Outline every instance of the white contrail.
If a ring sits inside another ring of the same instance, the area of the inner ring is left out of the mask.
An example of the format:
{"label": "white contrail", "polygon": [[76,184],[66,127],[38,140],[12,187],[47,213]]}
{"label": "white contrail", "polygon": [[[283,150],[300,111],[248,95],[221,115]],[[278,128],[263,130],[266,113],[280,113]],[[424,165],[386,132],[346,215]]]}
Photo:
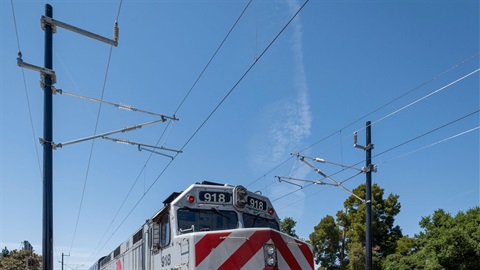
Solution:
{"label": "white contrail", "polygon": [[[263,144],[261,156],[257,156],[255,162],[263,167],[277,164],[289,157],[291,152],[298,148],[302,145],[302,141],[311,134],[312,116],[310,109],[307,80],[304,68],[302,42],[302,25],[298,17],[292,23],[293,30],[292,35],[291,44],[293,48],[293,78],[296,97],[294,101],[284,101],[279,104],[275,104],[275,109],[268,110],[268,114],[266,117],[274,121],[269,121],[267,126],[269,131],[266,142]],[[288,202],[302,199],[306,195],[301,191],[292,194],[284,200],[278,200],[276,207],[282,210],[282,216],[289,217],[297,219],[301,218],[305,206],[297,204],[293,207],[285,207]],[[292,191],[292,186],[285,184],[280,185],[275,185],[270,192],[269,196],[274,199]],[[300,169],[295,171],[295,177],[303,178],[311,171]],[[292,1],[288,1],[290,11],[295,12],[299,9],[299,3]]]}

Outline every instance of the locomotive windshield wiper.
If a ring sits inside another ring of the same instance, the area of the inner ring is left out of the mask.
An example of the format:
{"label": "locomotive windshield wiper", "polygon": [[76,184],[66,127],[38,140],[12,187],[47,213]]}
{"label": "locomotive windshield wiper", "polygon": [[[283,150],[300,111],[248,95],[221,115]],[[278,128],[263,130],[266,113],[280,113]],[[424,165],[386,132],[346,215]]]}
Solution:
{"label": "locomotive windshield wiper", "polygon": [[255,225],[257,219],[260,215],[260,213],[255,216],[251,227],[253,228]]}
{"label": "locomotive windshield wiper", "polygon": [[227,219],[228,220],[230,220],[230,217],[229,217],[223,213],[218,210],[217,208],[213,207],[210,209],[212,210],[217,214]]}
{"label": "locomotive windshield wiper", "polygon": [[[210,209],[212,210],[217,214],[227,219],[228,220],[232,219],[226,215],[218,210],[217,208],[213,207]],[[231,229],[230,226],[229,222],[227,220],[226,224],[228,229]]]}

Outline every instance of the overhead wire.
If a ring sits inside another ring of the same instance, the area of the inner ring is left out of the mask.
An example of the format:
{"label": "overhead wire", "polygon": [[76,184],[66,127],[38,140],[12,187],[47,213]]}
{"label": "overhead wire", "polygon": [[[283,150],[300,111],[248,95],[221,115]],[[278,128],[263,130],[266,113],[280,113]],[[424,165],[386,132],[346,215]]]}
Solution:
{"label": "overhead wire", "polygon": [[198,82],[205,72],[222,47],[225,42],[228,38],[246,11],[253,0],[249,0],[249,1],[240,14],[234,24],[233,24],[228,32],[207,63],[203,69],[197,77],[195,81],[187,93],[184,97],[175,111],[174,114],[178,114],[177,113],[193,90]]}
{"label": "overhead wire", "polygon": [[473,115],[478,113],[480,110],[477,110],[447,123],[429,131],[415,137],[395,146],[390,148],[375,155],[372,157],[377,157],[382,155],[395,149],[411,142],[421,138],[432,133],[448,126],[455,123],[467,118]]}
{"label": "overhead wire", "polygon": [[[388,160],[383,161],[377,164],[384,164],[391,161],[396,160],[415,153],[420,151],[434,146],[459,137],[480,129],[480,125],[476,127],[472,128],[449,137],[435,142],[425,146],[416,149]],[[282,208],[277,209],[277,211],[280,210],[284,209],[292,205],[300,202],[305,200],[309,197],[310,197],[319,193],[324,190],[319,190],[308,195],[303,198],[291,203],[290,203]],[[295,190],[291,192],[281,196],[281,197],[271,200],[273,202],[277,201],[285,197],[298,191],[299,190]],[[342,181],[340,182],[343,183],[359,175],[361,173],[359,173]],[[314,185],[314,183],[311,183],[306,186],[302,188],[305,188]]]}
{"label": "overhead wire", "polygon": [[[458,122],[474,115],[480,112],[480,109],[475,111],[467,114],[440,126],[415,137],[392,147],[372,156],[373,159],[400,147],[412,142],[428,135],[439,130]],[[458,134],[450,137],[446,139],[440,141],[418,149],[411,152],[412,153],[419,151],[457,137],[462,136],[479,128],[477,127]],[[364,159],[350,166],[347,166],[336,172],[329,175],[332,176],[336,175],[344,171],[348,168],[357,166],[366,161]],[[274,202],[286,197],[299,191],[301,189],[297,189],[285,194],[278,198],[271,200]],[[358,174],[348,178],[340,182],[342,184],[354,178]],[[305,189],[315,184],[316,183],[306,184],[302,189]]]}
{"label": "overhead wire", "polygon": [[[205,119],[193,133],[180,149],[182,152],[186,147],[198,133],[208,121],[211,117],[231,94],[237,87],[240,83],[252,69],[256,64],[264,55],[296,17],[309,1],[310,0],[306,0],[286,23],[285,25],[266,47],[262,52],[240,77],[237,81],[232,87],[213,109],[210,113]],[[106,245],[116,232],[123,224],[130,215],[151,189],[161,177],[164,173],[170,166],[179,154],[180,153],[176,153],[173,159],[172,158],[160,173],[159,173],[157,177],[152,183],[146,190],[129,212],[112,233],[100,250]]]}
{"label": "overhead wire", "polygon": [[313,143],[307,147],[298,152],[303,152],[307,150],[321,142],[322,142],[341,130],[345,129],[359,122],[369,116],[375,113],[391,104],[412,93],[416,91],[426,85],[442,77],[448,73],[479,56],[480,52],[477,53],[463,60],[444,71],[436,75],[430,79],[421,83],[410,90],[380,106],[348,124],[344,126],[340,129],[325,137]]}
{"label": "overhead wire", "polygon": [[418,99],[408,104],[381,118],[377,120],[370,125],[372,125],[376,124],[392,116],[417,103],[438,93],[455,84],[480,71],[480,68],[479,68],[465,75],[458,79],[453,81],[442,87]]}
{"label": "overhead wire", "polygon": [[[318,140],[306,147],[298,151],[299,154],[326,140],[345,129],[353,125],[393,103],[397,101],[411,93],[436,80],[440,78],[446,74],[479,56],[480,52],[477,53],[463,60],[444,71],[436,75],[432,78],[422,83],[410,90],[391,100],[377,108],[337,130]],[[450,86],[470,76],[479,71],[478,69],[450,83],[421,98],[422,100],[449,87]],[[287,162],[292,159],[292,155],[290,157],[283,161],[278,165],[269,170],[268,172],[257,178],[247,185],[247,187],[252,185],[261,179],[264,175],[268,175],[273,171],[280,167]],[[391,114],[376,121],[372,125],[384,120],[389,117],[398,112],[409,107],[414,104],[409,104]],[[345,137],[340,139],[340,140],[337,144],[342,142],[348,137]],[[413,102],[411,103],[416,103],[420,101],[420,99]],[[353,135],[348,135],[349,137]]]}
{"label": "overhead wire", "polygon": [[[372,126],[379,123],[392,116],[412,106],[417,103],[426,99],[438,93],[459,82],[480,71],[480,69],[476,69],[476,70],[469,73],[443,86],[418,99],[382,117],[377,120],[374,121],[369,125]],[[344,137],[341,137],[341,139],[328,148],[325,152],[329,149],[331,149],[342,143],[348,138],[354,136],[351,134]],[[477,112],[475,112],[471,113],[463,117],[467,117]],[[362,128],[357,131],[359,131],[365,129],[365,127]],[[343,128],[338,131],[336,132],[340,132]],[[300,151],[303,152],[304,150]]]}
{"label": "overhead wire", "polygon": [[[406,93],[401,96],[382,106],[361,118],[342,128],[343,129],[352,125],[371,114],[394,102],[404,96],[414,91],[424,85],[442,76],[446,73],[467,61],[471,60],[469,58],[462,63],[460,63],[448,70],[438,75],[432,79]],[[216,106],[212,112],[199,127],[184,145],[181,149],[183,150],[208,120],[223,102],[237,86],[238,82],[237,83],[220,103]],[[169,162],[163,171],[159,175],[152,185],[151,185],[133,208],[126,217],[117,228],[118,229],[128,217],[145,195],[155,183],[163,174],[166,169],[168,168],[175,158],[170,162]],[[281,166],[281,165],[289,161],[292,157],[283,162],[279,165],[270,171],[270,172]],[[309,148],[320,142],[320,140],[312,145],[301,151],[304,151]],[[477,54],[471,57],[471,59],[479,55]],[[243,75],[239,81],[241,81],[246,74]],[[259,179],[263,178],[264,176],[263,174]],[[259,58],[264,54],[262,53]],[[249,71],[250,67],[246,73]],[[332,134],[333,136],[336,132]],[[112,235],[117,231],[115,231]],[[254,181],[255,182],[258,180]]]}
{"label": "overhead wire", "polygon": [[[26,99],[27,106],[31,129],[33,137],[33,143],[35,150],[36,154],[37,162],[40,178],[43,182],[42,170],[41,165],[38,148],[37,145],[37,138],[34,127],[32,114],[31,109],[26,80],[25,72],[23,67],[21,68],[22,74],[23,82]],[[21,49],[19,35],[17,25],[15,12],[13,0],[11,0],[12,17],[13,17],[14,26],[16,37],[18,52],[20,56],[21,54]]]}
{"label": "overhead wire", "polygon": [[430,144],[416,149],[409,152],[396,157],[390,159],[385,161],[380,162],[379,164],[384,164],[393,160],[396,160],[415,153],[425,149],[450,140],[467,134],[476,130],[480,129],[480,125],[476,127],[472,128],[465,131],[461,132],[449,137]]}
{"label": "overhead wire", "polygon": [[[85,175],[79,207],[75,224],[74,231],[69,251],[69,255],[73,247],[76,236],[82,208],[86,189],[87,182],[90,170],[91,161],[92,161],[93,152],[95,144],[95,140],[92,140],[86,171]],[[103,85],[101,93],[100,101],[103,101],[104,96],[106,87],[107,81],[111,60],[113,49],[113,44],[110,47],[105,74],[104,76]],[[102,106],[103,103],[100,102],[97,113],[96,121],[93,134],[96,135],[97,133]],[[121,0],[118,9],[117,16],[115,22],[117,24],[119,17],[122,5],[123,0]]]}
{"label": "overhead wire", "polygon": [[[250,0],[246,5],[229,30],[202,70],[197,77],[194,82],[185,95],[180,103],[172,115],[176,115],[193,90],[204,74],[218,53],[219,52],[230,35],[236,27],[238,23],[250,5],[253,0]],[[118,214],[123,207],[125,202],[130,195],[140,176],[152,157],[153,153],[150,154],[145,163],[124,199],[122,203],[110,224],[112,225]],[[168,121],[167,125],[155,145],[159,145],[160,141],[163,139],[166,132],[172,125],[172,121]],[[110,225],[102,238],[99,243],[100,244],[106,234],[111,227]],[[94,249],[94,253],[96,249],[99,245]]]}

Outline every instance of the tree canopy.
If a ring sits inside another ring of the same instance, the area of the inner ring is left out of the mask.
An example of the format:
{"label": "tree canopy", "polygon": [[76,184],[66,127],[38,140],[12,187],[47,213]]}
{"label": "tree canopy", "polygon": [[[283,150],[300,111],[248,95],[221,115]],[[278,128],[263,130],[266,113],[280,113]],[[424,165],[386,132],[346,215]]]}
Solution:
{"label": "tree canopy", "polygon": [[[331,216],[327,216],[322,219],[318,225],[314,227],[314,231],[310,236],[310,241],[313,246],[315,259],[324,269],[365,269],[365,241],[366,207],[364,203],[352,195],[344,203],[344,210],[336,213],[336,219]],[[395,252],[397,241],[402,238],[401,228],[394,224],[395,217],[400,211],[401,206],[398,200],[399,196],[391,194],[386,198],[384,198],[384,189],[375,184],[372,187],[372,242],[374,258],[373,257],[374,269],[381,269],[381,261],[387,256]],[[352,191],[357,196],[364,198],[366,191],[366,185],[362,184]]]}
{"label": "tree canopy", "polygon": [[32,270],[36,270],[41,269],[42,261],[42,257],[39,255],[27,250],[18,251],[16,250],[10,251],[5,247],[2,251],[2,255],[0,258],[0,270],[23,270],[27,269]]}
{"label": "tree canopy", "polygon": [[292,219],[294,218],[288,217],[287,217],[280,222],[280,226],[281,232],[285,233],[293,237],[298,238],[298,236],[295,231],[294,228],[295,227],[297,222]]}
{"label": "tree canopy", "polygon": [[423,266],[425,270],[448,269],[477,269],[480,264],[480,208],[476,207],[464,212],[459,212],[455,217],[441,209],[437,210],[431,216],[423,217],[419,223],[423,231],[410,240],[408,245],[405,245],[403,249],[397,248],[396,253],[388,257],[384,264],[384,268],[393,270],[402,269],[411,269],[416,266]]}
{"label": "tree canopy", "polygon": [[[401,229],[395,222],[395,218],[400,212],[401,206],[398,195],[390,194],[385,197],[384,190],[375,183],[372,187],[372,239],[373,269],[398,270],[414,270],[418,269],[431,270],[457,270],[477,269],[480,264],[480,207],[475,207],[465,212],[460,212],[454,216],[441,209],[436,210],[431,216],[422,217],[419,223],[422,231],[413,237],[403,236]],[[309,236],[313,248],[315,263],[320,265],[320,270],[365,270],[365,257],[366,205],[352,194],[344,203],[344,209],[337,212],[335,217],[328,215],[321,219]],[[365,198],[365,184],[362,184],[352,191],[357,197]]]}

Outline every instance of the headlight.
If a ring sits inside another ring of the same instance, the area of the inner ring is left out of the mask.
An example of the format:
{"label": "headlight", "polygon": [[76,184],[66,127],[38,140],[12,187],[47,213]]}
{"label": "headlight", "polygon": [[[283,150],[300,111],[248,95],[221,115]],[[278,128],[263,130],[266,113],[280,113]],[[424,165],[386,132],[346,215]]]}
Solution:
{"label": "headlight", "polygon": [[277,265],[276,250],[276,249],[275,245],[271,244],[267,244],[265,245],[264,246],[264,253],[265,265],[271,267],[273,267]]}
{"label": "headlight", "polygon": [[272,245],[268,245],[265,247],[265,251],[268,256],[273,256],[275,253],[275,247]]}
{"label": "headlight", "polygon": [[266,266],[271,266],[271,267],[275,266],[275,262],[276,263],[274,258],[270,257],[268,258],[267,258],[266,262]]}

